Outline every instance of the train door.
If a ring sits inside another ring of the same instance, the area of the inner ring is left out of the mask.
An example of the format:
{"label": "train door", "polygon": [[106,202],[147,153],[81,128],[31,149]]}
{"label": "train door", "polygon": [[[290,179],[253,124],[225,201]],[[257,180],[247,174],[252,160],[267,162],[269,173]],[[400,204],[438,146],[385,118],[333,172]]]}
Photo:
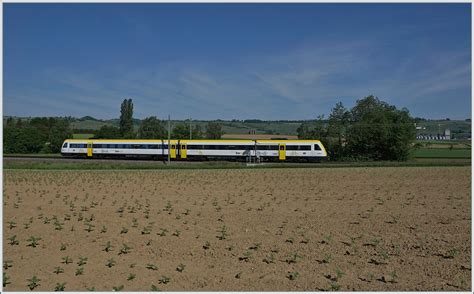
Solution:
{"label": "train door", "polygon": [[286,144],[279,144],[279,160],[285,160],[286,158]]}
{"label": "train door", "polygon": [[93,153],[92,149],[93,145],[93,142],[92,141],[88,141],[87,144],[87,157],[92,157]]}
{"label": "train door", "polygon": [[180,151],[181,159],[186,159],[187,157],[187,144],[185,143],[181,143],[180,146]]}
{"label": "train door", "polygon": [[176,143],[171,143],[171,145],[170,158],[175,159],[176,157]]}

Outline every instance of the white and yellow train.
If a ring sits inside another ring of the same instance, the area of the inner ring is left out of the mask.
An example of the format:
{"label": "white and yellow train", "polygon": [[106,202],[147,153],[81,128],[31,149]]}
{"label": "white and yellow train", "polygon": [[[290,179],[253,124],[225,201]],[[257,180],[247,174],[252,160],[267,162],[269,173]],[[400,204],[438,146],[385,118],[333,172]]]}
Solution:
{"label": "white and yellow train", "polygon": [[173,160],[222,160],[243,161],[249,158],[258,158],[262,161],[295,161],[318,162],[327,158],[327,153],[322,143],[318,140],[169,140],[138,140],[102,139],[98,140],[90,139],[68,139],[64,141],[61,151],[63,156],[69,156],[91,158],[129,158],[146,157],[161,160],[168,158],[168,152],[170,149],[170,158]]}

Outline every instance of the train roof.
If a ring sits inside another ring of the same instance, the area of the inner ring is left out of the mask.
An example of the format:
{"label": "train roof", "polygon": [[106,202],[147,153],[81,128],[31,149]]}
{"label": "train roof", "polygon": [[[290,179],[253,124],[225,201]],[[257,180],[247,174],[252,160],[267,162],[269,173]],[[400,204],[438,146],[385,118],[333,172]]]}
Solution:
{"label": "train roof", "polygon": [[[280,139],[270,140],[251,140],[245,139],[223,140],[210,140],[204,139],[190,140],[184,139],[180,140],[174,139],[169,140],[175,142],[179,141],[185,143],[254,143],[255,141],[258,143],[311,143],[320,142],[320,140],[293,140],[295,139],[289,140]],[[105,142],[120,143],[118,142],[131,143],[145,142],[154,143],[160,143],[163,141],[168,141],[168,139],[66,139],[65,142],[90,142],[88,141],[97,142]]]}

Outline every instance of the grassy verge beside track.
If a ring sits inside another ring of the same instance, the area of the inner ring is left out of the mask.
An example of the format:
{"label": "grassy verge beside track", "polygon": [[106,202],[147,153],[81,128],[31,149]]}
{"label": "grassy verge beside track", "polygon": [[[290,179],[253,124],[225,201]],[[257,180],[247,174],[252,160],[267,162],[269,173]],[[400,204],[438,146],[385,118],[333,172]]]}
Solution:
{"label": "grassy verge beside track", "polygon": [[413,156],[417,158],[471,158],[471,149],[451,149],[453,150],[447,149],[421,149],[413,151]]}
{"label": "grassy verge beside track", "polygon": [[318,164],[306,163],[266,163],[252,166],[248,166],[244,163],[228,162],[173,162],[168,165],[161,162],[131,162],[107,161],[81,160],[73,162],[54,160],[49,161],[36,159],[34,160],[23,159],[21,160],[5,159],[3,165],[3,169],[25,169],[48,170],[142,170],[165,169],[245,169],[274,168],[336,168],[359,167],[412,167],[435,166],[471,166],[471,160],[430,160],[399,162],[378,162],[322,163]]}
{"label": "grassy verge beside track", "polygon": [[34,154],[4,154],[5,159],[6,158],[11,157],[16,157],[33,158],[60,158],[63,156],[59,153],[54,153],[50,154],[46,153],[43,154],[38,153]]}

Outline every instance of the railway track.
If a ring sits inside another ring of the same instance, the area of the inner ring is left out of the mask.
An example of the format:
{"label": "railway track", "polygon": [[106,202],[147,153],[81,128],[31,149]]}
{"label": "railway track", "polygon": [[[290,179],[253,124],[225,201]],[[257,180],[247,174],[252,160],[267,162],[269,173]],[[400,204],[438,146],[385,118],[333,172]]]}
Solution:
{"label": "railway track", "polygon": [[[59,157],[37,156],[4,156],[3,159],[5,161],[41,161],[46,162],[50,161],[52,162],[56,161],[67,162],[79,162],[83,163],[92,162],[112,162],[129,163],[146,162],[160,164],[166,164],[162,161],[152,160],[143,158],[129,159],[125,158],[121,159],[122,158],[98,159],[97,158],[91,159],[72,158],[64,157]],[[198,163],[196,162],[178,162],[172,162],[175,163]]]}

